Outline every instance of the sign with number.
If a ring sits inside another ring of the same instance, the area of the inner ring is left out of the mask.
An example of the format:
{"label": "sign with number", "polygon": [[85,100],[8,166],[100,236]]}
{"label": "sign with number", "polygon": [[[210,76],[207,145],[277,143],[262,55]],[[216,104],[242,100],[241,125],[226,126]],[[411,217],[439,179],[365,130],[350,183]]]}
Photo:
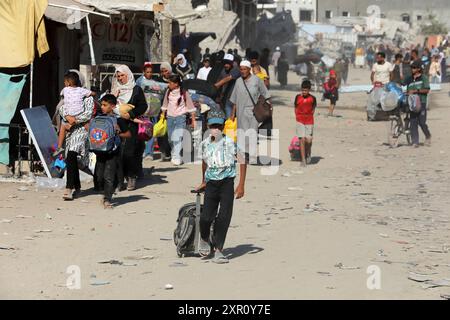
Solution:
{"label": "sign with number", "polygon": [[[120,17],[113,17],[111,20],[99,17],[90,17],[93,44],[95,56],[97,64],[105,64],[110,63],[119,64],[136,65],[140,66],[144,63],[145,43],[144,26],[139,23],[139,19],[125,16],[125,20]],[[91,60],[90,56],[88,32],[86,27],[84,27],[82,39],[82,43],[81,64],[85,64],[89,65]]]}

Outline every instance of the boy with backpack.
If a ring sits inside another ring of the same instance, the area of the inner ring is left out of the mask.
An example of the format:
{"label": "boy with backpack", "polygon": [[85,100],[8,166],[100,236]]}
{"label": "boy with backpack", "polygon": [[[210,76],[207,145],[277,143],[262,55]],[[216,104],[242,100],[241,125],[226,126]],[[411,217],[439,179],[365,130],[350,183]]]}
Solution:
{"label": "boy with backpack", "polygon": [[119,159],[120,139],[130,138],[131,134],[127,121],[121,118],[116,118],[113,111],[117,103],[117,99],[114,95],[108,94],[101,99],[101,109],[102,113],[92,120],[90,124],[89,134],[90,150],[96,154],[97,161],[95,171],[95,178],[100,189],[103,187],[104,195],[102,199],[102,204],[105,209],[112,209],[111,199],[114,192]]}
{"label": "boy with backpack", "polygon": [[[204,206],[200,216],[200,231],[201,237],[199,245],[199,254],[205,257],[211,255],[211,248],[214,248],[214,257],[212,261],[219,264],[228,263],[228,259],[224,256],[222,252],[226,236],[231,220],[233,209],[234,196],[237,200],[244,196],[244,190],[247,166],[242,155],[237,152],[237,147],[233,140],[226,136],[223,132],[225,120],[225,114],[220,110],[212,109],[208,114],[207,122],[210,136],[202,142],[201,146],[203,162],[202,167],[202,185],[196,190],[201,190],[205,189]],[[240,175],[239,184],[234,191],[234,180],[236,176],[236,162],[240,163]],[[211,226],[214,221],[214,230],[211,239],[210,234]]]}
{"label": "boy with backpack", "polygon": [[313,135],[314,119],[314,115],[317,104],[316,98],[310,94],[311,86],[311,82],[308,80],[304,80],[301,86],[303,92],[295,97],[295,114],[297,123],[296,130],[296,134],[300,140],[300,150],[302,162],[301,162],[303,167],[310,163],[311,159],[311,152]]}

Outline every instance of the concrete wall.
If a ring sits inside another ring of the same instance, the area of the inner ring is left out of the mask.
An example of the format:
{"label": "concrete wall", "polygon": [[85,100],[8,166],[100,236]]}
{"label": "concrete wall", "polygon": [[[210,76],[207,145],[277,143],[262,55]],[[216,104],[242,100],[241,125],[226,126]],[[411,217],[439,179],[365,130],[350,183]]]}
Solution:
{"label": "concrete wall", "polygon": [[445,22],[450,27],[450,0],[363,0],[318,0],[319,22],[326,22],[325,14],[326,10],[331,10],[334,17],[338,16],[342,16],[342,12],[347,11],[353,16],[368,16],[367,9],[371,6],[376,5],[380,7],[382,13],[389,19],[402,20],[402,14],[409,14],[412,26],[419,25],[424,21],[417,21],[417,16],[421,15],[425,20],[430,13],[434,14],[441,22]]}
{"label": "concrete wall", "polygon": [[285,10],[290,10],[292,13],[292,15],[294,22],[298,24],[300,21],[300,10],[312,11],[312,18],[311,22],[316,22],[316,10],[317,0],[287,0],[289,1],[282,2],[279,4],[283,6]]}

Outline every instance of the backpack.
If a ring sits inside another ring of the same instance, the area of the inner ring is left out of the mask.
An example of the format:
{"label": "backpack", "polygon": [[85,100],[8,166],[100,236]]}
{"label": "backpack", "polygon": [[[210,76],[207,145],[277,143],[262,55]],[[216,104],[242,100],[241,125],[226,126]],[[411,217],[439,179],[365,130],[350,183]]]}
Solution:
{"label": "backpack", "polygon": [[200,193],[197,193],[197,199],[196,203],[190,203],[186,204],[180,208],[177,221],[177,226],[174,232],[173,238],[175,244],[178,257],[189,255],[194,255],[198,254],[198,242],[200,238],[200,214],[203,209],[203,205],[200,204],[201,198]]}
{"label": "backpack", "polygon": [[153,136],[153,125],[150,120],[146,117],[140,117],[139,119],[143,121],[145,123],[139,123],[138,128],[138,139],[142,141],[146,141],[150,140]]}
{"label": "backpack", "polygon": [[300,161],[301,159],[300,145],[300,141],[298,137],[296,136],[294,136],[291,141],[290,145],[288,149],[291,157],[291,161]]}
{"label": "backpack", "polygon": [[117,119],[114,117],[101,115],[91,120],[89,130],[89,151],[96,153],[110,153],[116,151],[120,144],[120,139],[116,132]]}

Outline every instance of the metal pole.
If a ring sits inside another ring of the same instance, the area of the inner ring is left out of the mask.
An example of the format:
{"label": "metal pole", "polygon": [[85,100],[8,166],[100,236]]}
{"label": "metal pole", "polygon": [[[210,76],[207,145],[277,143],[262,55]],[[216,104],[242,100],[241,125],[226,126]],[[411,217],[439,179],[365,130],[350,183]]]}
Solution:
{"label": "metal pole", "polygon": [[[33,88],[34,68],[34,62],[32,62],[30,66],[30,81],[29,108],[33,108]],[[31,154],[32,154],[31,148],[32,142],[31,136],[29,134],[28,139],[28,160],[30,164],[31,164]],[[32,176],[31,167],[31,165],[30,165],[29,171],[30,169],[30,176]],[[21,132],[19,128],[19,140],[20,138]],[[20,153],[20,149],[19,147],[19,151]]]}
{"label": "metal pole", "polygon": [[86,17],[87,28],[89,41],[89,45],[91,58],[91,65],[96,65],[95,54],[93,45],[92,34],[90,23],[88,15]]}
{"label": "metal pole", "polygon": [[99,13],[94,11],[90,10],[83,9],[75,6],[66,6],[49,3],[48,6],[49,6],[66,9],[88,13],[98,15],[103,17],[110,18],[110,15],[106,14]]}

